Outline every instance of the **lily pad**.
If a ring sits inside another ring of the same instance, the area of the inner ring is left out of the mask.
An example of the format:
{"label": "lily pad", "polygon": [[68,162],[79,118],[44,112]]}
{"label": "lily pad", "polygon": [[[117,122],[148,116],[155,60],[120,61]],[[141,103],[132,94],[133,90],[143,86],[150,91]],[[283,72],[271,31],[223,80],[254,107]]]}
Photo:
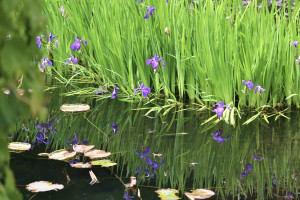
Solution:
{"label": "lily pad", "polygon": [[90,106],[86,104],[65,104],[61,106],[60,109],[61,111],[66,112],[76,113],[79,112],[86,112],[90,110]]}
{"label": "lily pad", "polygon": [[51,159],[65,161],[71,160],[75,157],[76,153],[75,151],[71,152],[66,151],[68,150],[62,149],[61,150],[57,150],[51,153],[50,152],[49,159]]}
{"label": "lily pad", "polygon": [[8,148],[11,150],[16,151],[25,151],[30,149],[31,148],[31,144],[30,143],[16,142],[12,142],[8,144]]}
{"label": "lily pad", "polygon": [[51,182],[45,181],[38,181],[36,182],[31,183],[27,185],[26,184],[26,189],[32,192],[44,192],[48,191],[55,190],[55,191],[60,190],[64,188],[64,186],[60,184],[52,184]]}
{"label": "lily pad", "polygon": [[192,193],[185,192],[185,194],[190,200],[199,199],[207,199],[213,196],[214,195],[216,194],[213,191],[205,189],[196,189],[198,190],[193,190]]}
{"label": "lily pad", "polygon": [[103,167],[110,167],[118,164],[114,162],[113,162],[110,160],[104,159],[106,160],[96,160],[91,162],[92,165],[101,165]]}
{"label": "lily pad", "polygon": [[169,189],[164,189],[156,190],[155,192],[159,194],[159,197],[163,200],[174,200],[181,199],[175,194],[178,193],[178,190],[174,189],[167,188]]}
{"label": "lily pad", "polygon": [[93,166],[89,163],[77,162],[79,163],[71,164],[70,163],[71,167],[78,168],[90,168]]}
{"label": "lily pad", "polygon": [[99,150],[95,149],[93,150],[91,150],[85,153],[84,152],[84,156],[89,157],[91,159],[96,159],[108,157],[112,154],[109,152],[107,152],[103,150]]}
{"label": "lily pad", "polygon": [[39,153],[38,156],[47,157],[51,154],[48,153]]}
{"label": "lily pad", "polygon": [[84,153],[94,148],[94,145],[74,145],[73,148],[74,151],[78,153]]}

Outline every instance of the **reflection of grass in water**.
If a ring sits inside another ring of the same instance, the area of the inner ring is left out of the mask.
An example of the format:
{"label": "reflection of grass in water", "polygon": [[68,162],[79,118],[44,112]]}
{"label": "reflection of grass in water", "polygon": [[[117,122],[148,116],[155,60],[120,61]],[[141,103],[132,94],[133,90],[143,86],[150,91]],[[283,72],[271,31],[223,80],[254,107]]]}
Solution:
{"label": "reflection of grass in water", "polygon": [[[297,113],[286,113],[290,120],[281,118],[275,122],[271,119],[269,125],[263,121],[255,121],[247,125],[242,126],[243,121],[238,119],[235,128],[222,122],[218,123],[225,136],[231,134],[230,139],[222,145],[213,140],[211,133],[215,132],[219,127],[206,127],[200,125],[209,117],[205,114],[192,111],[172,112],[179,109],[175,107],[173,111],[166,114],[155,112],[150,113],[153,118],[144,117],[148,110],[135,110],[136,105],[112,101],[85,102],[92,106],[91,112],[82,114],[72,114],[58,113],[58,109],[62,100],[57,101],[50,106],[50,110],[55,110],[50,114],[54,117],[62,118],[60,123],[55,127],[59,132],[54,135],[51,147],[56,149],[68,147],[64,139],[71,139],[75,131],[81,139],[86,139],[97,148],[112,152],[111,160],[118,163],[117,167],[112,168],[114,173],[120,177],[129,177],[135,174],[137,166],[144,162],[133,151],[134,145],[140,150],[149,145],[152,153],[161,153],[165,156],[166,162],[156,173],[156,178],[149,182],[138,179],[138,184],[145,185],[150,183],[150,187],[169,187],[178,189],[182,192],[194,188],[205,188],[214,190],[221,197],[236,196],[240,193],[242,195],[253,195],[264,191],[262,195],[271,196],[273,191],[278,194],[282,189],[278,186],[272,185],[273,178],[287,182],[288,191],[292,191],[298,187],[298,182],[291,177],[299,172],[299,156],[295,153],[299,151],[297,134],[299,130],[297,123]],[[36,130],[32,124],[29,132],[21,131],[18,140],[23,140],[26,132],[30,138],[35,138]],[[253,165],[253,170],[243,178],[239,177],[248,162]],[[115,136],[110,125],[114,120],[119,128],[119,133]],[[253,160],[253,151],[263,156],[264,160],[260,162]],[[62,103],[75,102],[74,98],[68,98]],[[174,133],[189,133],[186,135],[169,135]],[[109,140],[101,133],[99,129],[108,135]],[[198,163],[192,167],[190,163]],[[154,130],[150,134],[148,129]],[[88,123],[87,118],[94,126]]]}

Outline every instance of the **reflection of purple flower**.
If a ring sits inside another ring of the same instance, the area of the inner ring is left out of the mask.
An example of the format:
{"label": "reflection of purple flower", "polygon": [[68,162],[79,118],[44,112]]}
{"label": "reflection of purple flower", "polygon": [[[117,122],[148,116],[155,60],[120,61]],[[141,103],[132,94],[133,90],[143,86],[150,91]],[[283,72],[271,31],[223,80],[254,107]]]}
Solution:
{"label": "reflection of purple flower", "polygon": [[258,161],[262,161],[263,159],[264,158],[260,156],[256,156],[255,152],[254,151],[253,156],[254,160]]}
{"label": "reflection of purple flower", "polygon": [[134,149],[135,153],[139,156],[140,156],[141,159],[145,158],[150,152],[151,151],[150,146],[147,146],[145,150],[141,153],[139,153],[137,152],[135,146]]}
{"label": "reflection of purple flower", "polygon": [[258,89],[259,93],[260,94],[262,94],[260,93],[266,90],[263,88],[258,84],[255,88],[255,93],[256,93]]}
{"label": "reflection of purple flower", "polygon": [[68,59],[64,64],[64,65],[68,65],[70,61],[74,64],[77,64],[78,60],[79,59],[75,58],[72,54],[70,58],[68,58]]}
{"label": "reflection of purple flower", "polygon": [[[220,118],[224,111],[224,101],[223,101],[221,102],[216,103],[213,107],[216,108],[212,111],[216,113],[220,121]],[[226,103],[225,107],[227,107],[231,112],[231,110]]]}
{"label": "reflection of purple flower", "polygon": [[253,167],[249,162],[246,166],[246,167],[243,173],[239,174],[242,176],[245,176],[249,174],[250,174],[250,172],[253,168]]}
{"label": "reflection of purple flower", "polygon": [[254,85],[252,82],[252,79],[251,79],[247,82],[244,80],[242,80],[242,84],[246,84],[244,85],[247,86],[251,91],[253,89]]}
{"label": "reflection of purple flower", "polygon": [[117,93],[119,90],[119,88],[118,87],[114,87],[114,89],[111,95],[111,99],[115,99],[117,95]]}
{"label": "reflection of purple flower", "polygon": [[216,133],[212,133],[213,137],[213,139],[222,145],[223,145],[223,142],[228,140],[230,136],[229,134],[226,138],[223,138],[222,134],[221,136],[221,131],[219,128],[218,131]]}
{"label": "reflection of purple flower", "polygon": [[159,61],[162,61],[163,62],[163,66],[165,69],[165,64],[166,64],[164,60],[163,61],[163,57],[159,58],[155,52],[155,56],[150,59],[147,60],[146,63],[148,65],[152,64],[152,68],[155,69],[158,67],[159,63]]}
{"label": "reflection of purple flower", "polygon": [[77,36],[75,39],[77,41],[73,42],[73,45],[72,43],[71,48],[73,51],[78,50],[81,48],[81,41],[84,41],[84,45],[87,45],[87,41],[83,40],[83,37],[80,41]]}
{"label": "reflection of purple flower", "polygon": [[41,49],[42,42],[41,44],[42,40],[42,37],[43,39],[44,35],[40,36],[37,36],[36,39],[36,43],[39,49],[40,47]]}
{"label": "reflection of purple flower", "polygon": [[129,196],[127,192],[125,190],[123,197],[125,200],[133,200],[134,198],[134,193],[133,196]]}
{"label": "reflection of purple flower", "polygon": [[155,7],[153,7],[149,6],[147,9],[146,15],[143,17],[148,20],[149,18],[149,13],[153,18],[153,12],[154,14]]}
{"label": "reflection of purple flower", "polygon": [[111,126],[114,132],[114,134],[117,134],[119,131],[117,126],[115,122],[113,122],[112,121]]}
{"label": "reflection of purple flower", "polygon": [[71,143],[69,140],[65,139],[65,141],[71,146],[79,144],[78,143],[78,136],[75,134],[74,133],[73,140]]}
{"label": "reflection of purple flower", "polygon": [[50,61],[45,57],[42,57],[44,58],[40,61],[42,61],[41,64],[41,68],[44,70],[47,65],[52,66],[52,62]]}
{"label": "reflection of purple flower", "polygon": [[134,91],[134,95],[136,95],[137,90],[141,90],[144,97],[147,98],[148,95],[151,91],[152,90],[145,85],[145,87],[143,83],[141,83],[140,87],[136,88]]}

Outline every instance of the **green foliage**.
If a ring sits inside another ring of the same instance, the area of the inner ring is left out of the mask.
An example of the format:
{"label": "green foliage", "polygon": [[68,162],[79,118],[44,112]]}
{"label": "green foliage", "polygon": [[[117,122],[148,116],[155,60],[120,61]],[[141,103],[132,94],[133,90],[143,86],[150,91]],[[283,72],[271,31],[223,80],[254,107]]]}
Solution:
{"label": "green foliage", "polygon": [[[210,0],[203,1],[199,4],[190,1],[174,0],[167,3],[160,0],[152,1],[146,0],[141,3],[129,0],[117,1],[111,0],[98,2],[73,0],[67,2],[60,0],[56,1],[45,1],[43,8],[45,14],[49,19],[49,31],[59,35],[61,46],[54,52],[56,76],[87,79],[98,85],[117,86],[128,95],[133,94],[133,90],[142,82],[151,87],[155,94],[163,92],[166,97],[173,95],[182,98],[213,103],[222,100],[228,103],[238,99],[239,107],[259,107],[266,104],[274,106],[278,103],[284,103],[289,106],[295,105],[299,108],[300,80],[300,68],[296,65],[295,48],[290,46],[291,40],[300,40],[298,24],[300,6],[298,2],[293,13],[286,17],[287,12],[275,9],[275,0],[271,10],[266,9],[268,2],[264,1],[261,9],[257,9],[255,3],[251,3],[244,9],[240,1],[219,1],[214,3]],[[259,84],[267,90],[262,93],[262,99],[252,90],[245,95],[242,91],[242,79],[247,81],[252,78],[255,85]],[[146,65],[146,60],[152,57],[156,53],[167,62],[164,70],[160,64],[158,73],[154,74],[153,69]],[[82,46],[80,53],[71,51],[70,46],[76,37],[87,39],[87,46]],[[62,65],[72,53],[81,60],[76,72],[72,72],[73,67]],[[143,18],[146,12],[147,6],[155,6],[155,15],[147,20]],[[62,16],[60,9],[62,5],[65,9],[68,17]],[[171,35],[165,34],[165,26],[169,29]]]}
{"label": "green foliage", "polygon": [[[22,199],[20,193],[16,190],[13,175],[9,168],[9,155],[7,146],[8,128],[15,124],[16,120],[23,116],[28,116],[30,111],[35,115],[39,113],[41,114],[45,113],[45,109],[42,109],[42,96],[41,91],[43,88],[43,81],[34,63],[33,57],[37,50],[35,43],[35,36],[41,29],[45,22],[45,18],[41,16],[41,2],[34,0],[21,1],[17,0],[1,0],[0,3],[0,87],[0,172],[0,179],[5,181],[0,183],[0,200],[15,200]],[[20,87],[24,88],[25,94],[21,96],[15,90]],[[3,94],[3,89],[10,89],[11,93],[10,95]],[[31,93],[27,92],[29,88],[33,91]],[[8,34],[12,37],[7,38]]]}

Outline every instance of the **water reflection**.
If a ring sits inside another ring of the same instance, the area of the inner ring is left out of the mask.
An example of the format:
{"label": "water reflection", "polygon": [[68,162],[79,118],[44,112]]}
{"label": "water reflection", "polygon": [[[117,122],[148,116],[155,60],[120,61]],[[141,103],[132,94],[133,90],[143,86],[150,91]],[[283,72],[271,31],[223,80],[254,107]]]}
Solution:
{"label": "water reflection", "polygon": [[[27,152],[23,154],[12,154],[11,166],[15,173],[18,186],[39,180],[47,180],[63,184],[67,182],[66,175],[67,173],[75,184],[69,183],[64,191],[39,194],[34,199],[105,199],[122,199],[125,188],[118,178],[115,178],[114,173],[127,183],[130,176],[137,176],[136,172],[139,166],[146,168],[148,163],[135,154],[134,147],[140,152],[148,146],[152,149],[148,157],[159,163],[163,160],[153,155],[161,154],[166,162],[155,171],[155,176],[152,180],[145,174],[136,178],[143,199],[157,199],[157,194],[153,192],[156,188],[172,188],[180,190],[182,195],[184,191],[200,188],[212,189],[217,195],[213,198],[220,199],[247,196],[247,199],[272,199],[275,195],[286,195],[290,192],[297,195],[299,182],[297,178],[299,171],[299,137],[300,133],[299,112],[293,112],[286,114],[290,119],[281,118],[276,121],[270,119],[270,125],[263,121],[257,120],[245,126],[240,125],[252,114],[242,116],[243,120],[238,120],[235,128],[223,122],[213,125],[200,126],[214,113],[191,111],[178,111],[175,107],[168,113],[163,113],[152,112],[150,116],[145,116],[148,110],[135,110],[138,105],[118,101],[104,100],[99,101],[71,98],[54,98],[59,100],[49,106],[51,120],[60,119],[59,123],[54,127],[59,133],[54,133],[50,145],[41,144],[32,152]],[[97,148],[112,152],[111,160],[118,163],[118,167],[112,167],[113,173],[108,169],[98,167],[94,172],[101,183],[89,186],[90,179],[88,170],[70,168],[66,163],[42,159],[37,160],[37,153],[46,151],[50,152],[56,149],[65,148],[71,150],[65,139],[71,141],[75,134],[79,137],[79,141],[86,140]],[[21,141],[35,138],[38,130],[34,125],[32,120],[20,122],[12,132],[17,133],[11,140],[16,141]],[[59,112],[60,105],[67,103],[76,103],[80,101],[91,105],[91,112],[80,114],[70,114]],[[230,135],[229,139],[221,145],[212,134],[217,132],[220,128],[224,137]],[[241,176],[249,162],[253,168],[247,175]],[[21,188],[26,200],[32,194]],[[256,161],[252,153],[263,157],[263,161]],[[277,181],[275,186],[273,182],[275,177]],[[25,132],[24,126],[30,128]]]}

